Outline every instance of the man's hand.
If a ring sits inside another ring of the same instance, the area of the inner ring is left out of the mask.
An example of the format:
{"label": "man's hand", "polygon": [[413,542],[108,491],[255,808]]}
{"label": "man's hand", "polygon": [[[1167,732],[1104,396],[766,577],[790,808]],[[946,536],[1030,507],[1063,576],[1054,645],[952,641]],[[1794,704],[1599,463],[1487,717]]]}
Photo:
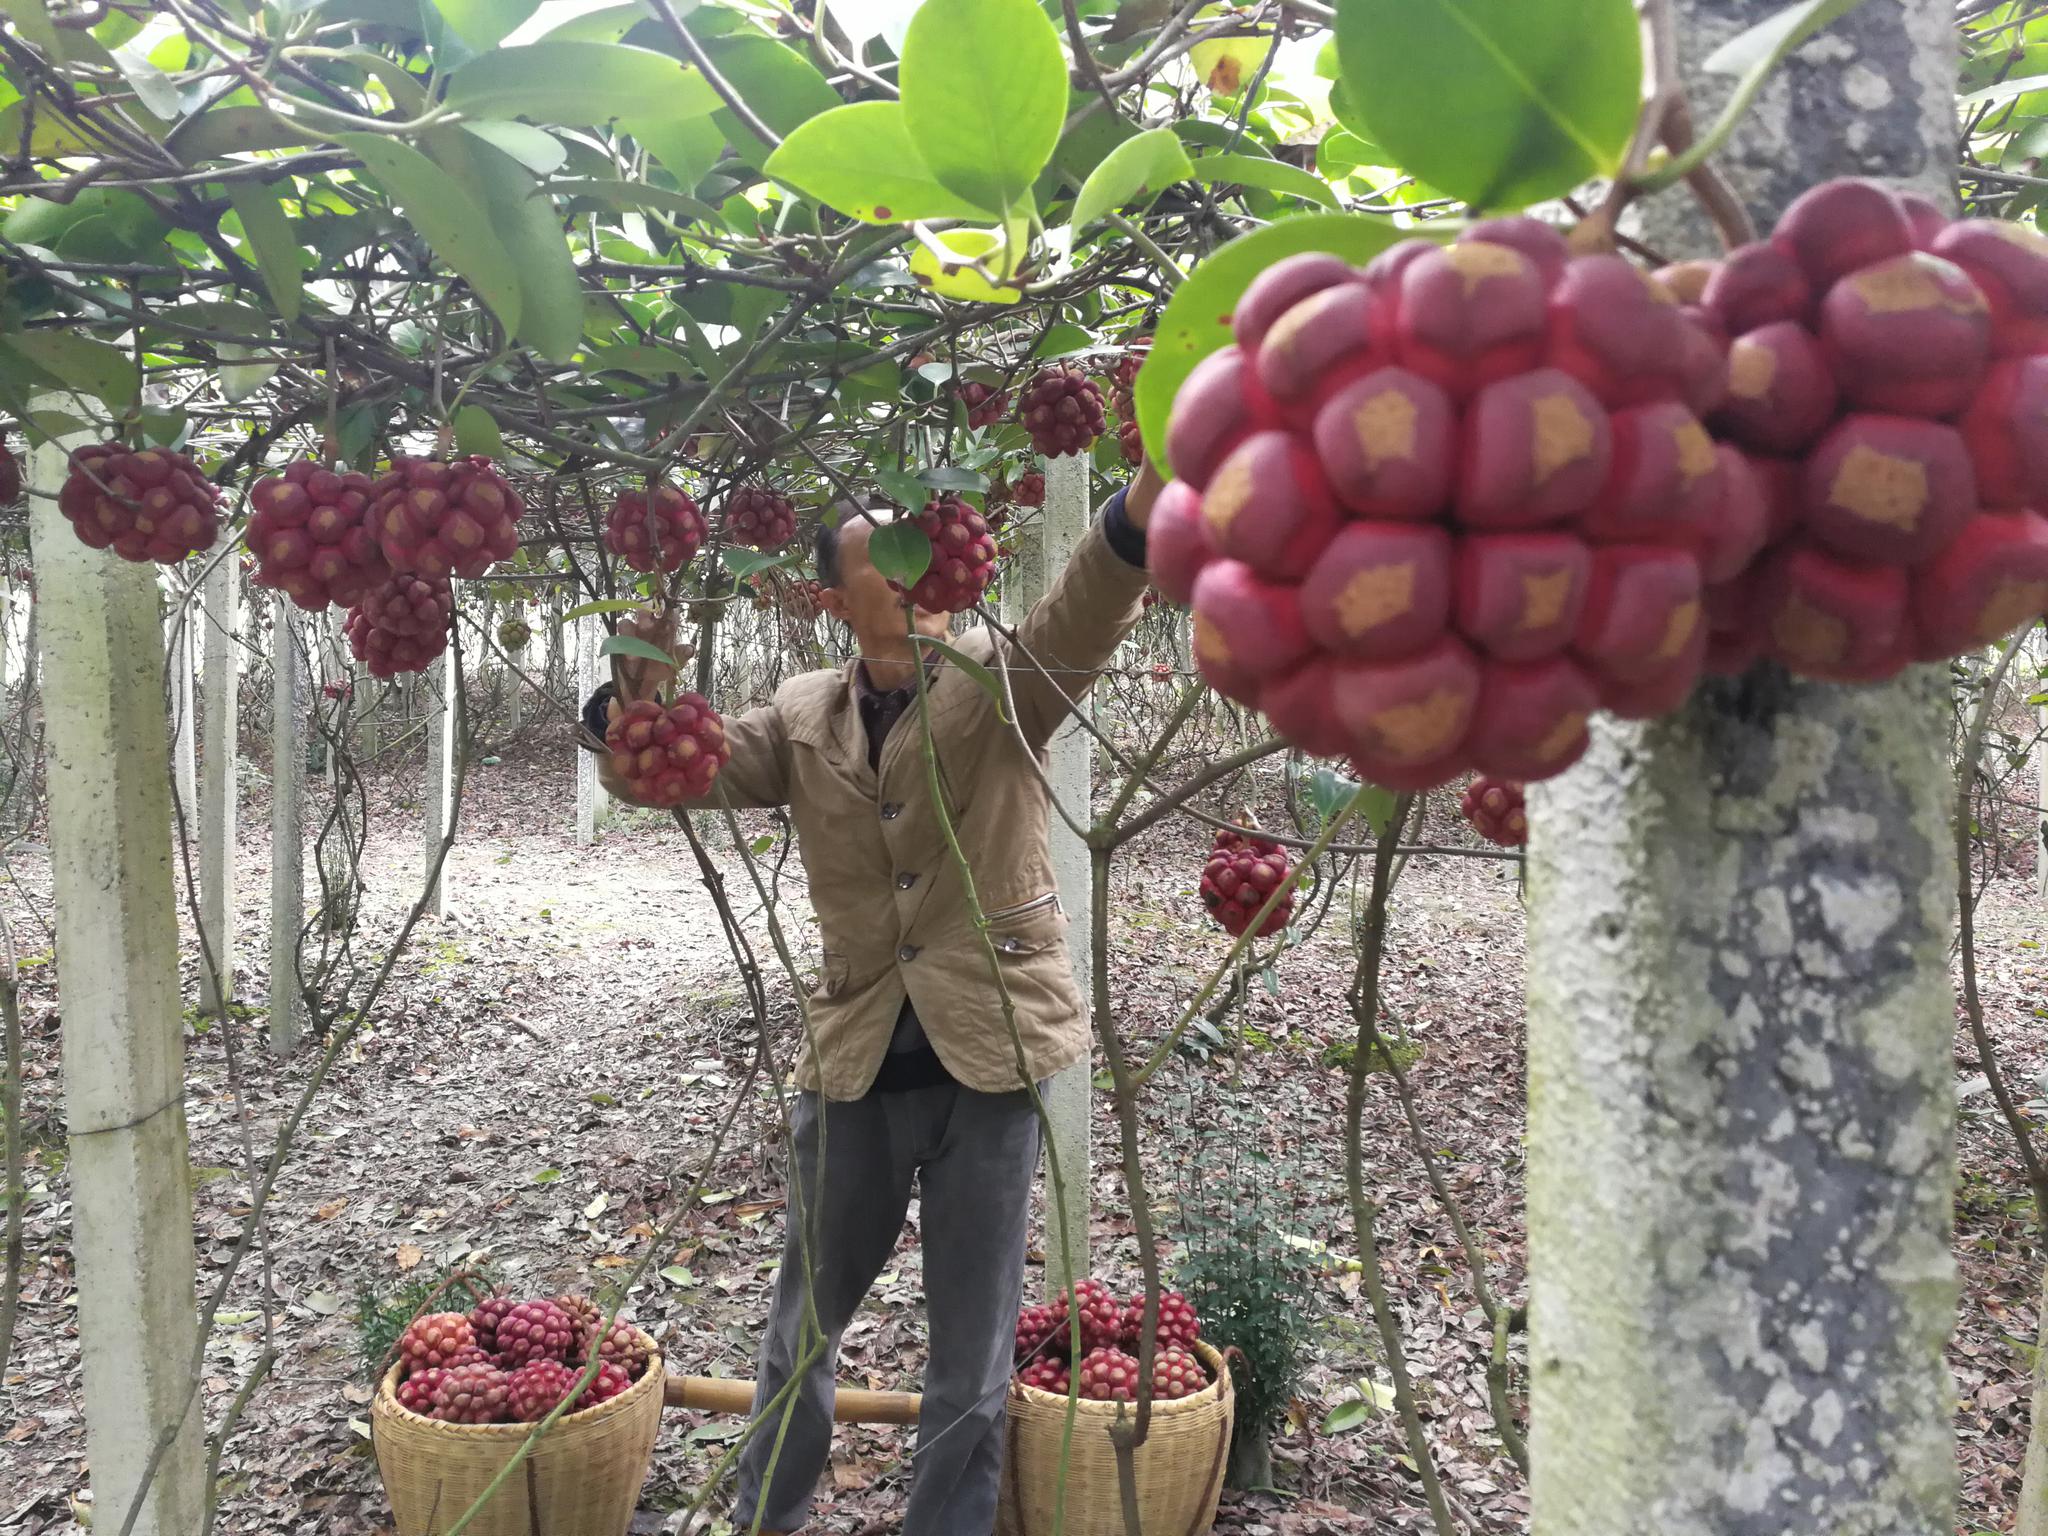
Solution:
{"label": "man's hand", "polygon": [[1147,454],[1141,461],[1137,474],[1126,490],[1124,512],[1132,526],[1142,531],[1147,527],[1154,503],[1165,483]]}
{"label": "man's hand", "polygon": [[[657,697],[672,684],[677,672],[677,661],[659,662],[647,657],[617,654],[611,657],[614,682],[620,704],[628,704]],[[676,619],[673,612],[642,609],[627,617],[619,626],[618,634],[645,642],[672,658],[676,656]]]}

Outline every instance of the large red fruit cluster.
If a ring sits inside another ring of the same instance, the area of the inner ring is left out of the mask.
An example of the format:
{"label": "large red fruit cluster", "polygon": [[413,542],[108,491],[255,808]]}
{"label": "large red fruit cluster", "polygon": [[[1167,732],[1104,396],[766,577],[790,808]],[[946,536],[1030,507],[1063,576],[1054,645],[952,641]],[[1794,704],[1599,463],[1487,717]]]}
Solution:
{"label": "large red fruit cluster", "polygon": [[173,564],[212,545],[217,540],[219,493],[188,456],[163,448],[132,449],[117,441],[77,449],[70,457],[68,475],[58,494],[58,505],[82,542],[95,549],[110,549],[129,561]]}
{"label": "large red fruit cluster", "polygon": [[1404,241],[1361,270],[1322,253],[1283,260],[1251,284],[1232,317],[1236,343],[1202,361],[1177,396],[1167,440],[1177,479],[1161,494],[1150,527],[1151,566],[1161,591],[1194,607],[1197,660],[1218,691],[1260,708],[1283,734],[1314,755],[1348,755],[1371,780],[1397,789],[1435,786],[1473,767],[1530,780],[1558,772],[1582,753],[1594,708],[1640,717],[1669,710],[1694,686],[1705,651],[1702,587],[1742,569],[1764,536],[1764,491],[1739,454],[1712,441],[1700,417],[1720,402],[1726,369],[1713,335],[1620,256],[1568,257],[1561,235],[1531,218],[1477,224],[1452,246]]}
{"label": "large red fruit cluster", "polygon": [[796,536],[796,511],[788,499],[762,484],[742,484],[734,490],[725,507],[725,533],[732,542],[768,553],[784,547]]}
{"label": "large red fruit cluster", "polygon": [[1466,819],[1482,837],[1502,847],[1519,847],[1527,842],[1527,819],[1523,786],[1513,781],[1490,776],[1478,776],[1466,788],[1461,799],[1461,810]]}
{"label": "large red fruit cluster", "polygon": [[396,1347],[400,1368],[395,1397],[402,1408],[450,1423],[475,1424],[538,1422],[564,1400],[581,1380],[595,1350],[598,1369],[569,1410],[578,1412],[622,1394],[648,1371],[653,1354],[647,1337],[621,1318],[605,1330],[602,1310],[586,1297],[567,1295],[546,1299],[487,1298],[468,1314],[439,1312],[414,1319]]}
{"label": "large red fruit cluster", "polygon": [[616,771],[625,779],[635,799],[656,806],[675,806],[704,795],[731,754],[722,719],[700,694],[684,693],[668,706],[653,700],[640,700],[621,709],[607,727],[606,739]]}
{"label": "large red fruit cluster", "polygon": [[961,384],[958,389],[958,396],[965,410],[969,428],[983,429],[998,423],[1007,411],[1009,404],[1008,393],[988,384],[970,381]]}
{"label": "large red fruit cluster", "polygon": [[627,491],[620,494],[609,511],[604,536],[608,550],[632,569],[647,572],[675,572],[690,561],[708,538],[708,526],[697,503],[675,486],[656,483],[644,491]]}
{"label": "large red fruit cluster", "polygon": [[[1017,1379],[1023,1386],[1060,1394],[1069,1392],[1070,1370],[1082,1396],[1105,1401],[1134,1401],[1139,1393],[1143,1296],[1120,1301],[1104,1283],[1088,1278],[1046,1305],[1026,1305],[1020,1312],[1016,1333]],[[1183,1397],[1209,1386],[1211,1377],[1193,1349],[1202,1329],[1194,1310],[1180,1292],[1166,1292],[1160,1298],[1153,1373],[1153,1397],[1164,1399]],[[1070,1362],[1071,1320],[1079,1314],[1082,1353],[1077,1367]]]}
{"label": "large red fruit cluster", "polygon": [[1034,470],[1021,475],[1012,493],[1017,506],[1035,508],[1043,506],[1045,494],[1045,478],[1042,472]]}
{"label": "large red fruit cluster", "polygon": [[994,577],[997,550],[986,519],[968,503],[955,495],[940,495],[928,500],[914,520],[930,541],[931,557],[926,570],[907,592],[913,604],[928,612],[962,613],[976,605]]}
{"label": "large red fruit cluster", "polygon": [[424,670],[447,648],[453,608],[453,591],[447,578],[398,574],[369,591],[345,616],[344,631],[354,655],[381,679]]}
{"label": "large red fruit cluster", "polygon": [[1766,656],[1803,675],[1846,682],[1885,678],[1915,660],[1941,660],[1996,641],[2048,609],[2048,441],[2048,238],[2006,220],[1948,221],[1928,202],[1847,179],[1814,187],[1786,210],[1769,239],[1733,251],[1707,275],[1699,309],[1730,336],[1727,396],[1710,418],[1716,434],[1742,448],[1769,492],[1768,548],[1756,562],[1707,588],[1713,670],[1735,672]]}
{"label": "large red fruit cluster", "polygon": [[[1232,936],[1242,935],[1255,919],[1275,889],[1288,879],[1290,865],[1285,847],[1241,828],[1218,828],[1201,875],[1199,893],[1210,914]],[[1265,937],[1284,929],[1292,913],[1293,897],[1291,889],[1256,930],[1255,937]]]}
{"label": "large red fruit cluster", "polygon": [[1119,421],[1118,431],[1119,445],[1125,461],[1135,465],[1143,460],[1142,436],[1136,417],[1134,390],[1137,375],[1150,349],[1152,337],[1138,337],[1117,363],[1111,376],[1110,407]]}
{"label": "large red fruit cluster", "polygon": [[1048,458],[1087,452],[1107,425],[1100,387],[1079,370],[1064,364],[1045,367],[1030,380],[1019,400],[1018,419],[1026,427],[1036,451]]}
{"label": "large red fruit cluster", "polygon": [[245,542],[256,559],[255,584],[283,592],[300,608],[316,612],[330,605],[353,606],[391,574],[368,518],[373,487],[369,476],[353,472],[337,472],[318,460],[299,460],[277,474],[259,479],[249,491],[253,512],[245,531]]}
{"label": "large red fruit cluster", "polygon": [[447,460],[398,456],[373,485],[370,521],[386,561],[394,572],[432,577],[480,578],[495,562],[510,558],[518,548],[517,524],[524,511],[522,499],[487,456],[469,455]]}
{"label": "large red fruit cluster", "polygon": [[1131,1402],[1137,1400],[1140,1377],[1139,1361],[1114,1346],[1105,1346],[1089,1351],[1077,1368],[1080,1395],[1089,1400]]}

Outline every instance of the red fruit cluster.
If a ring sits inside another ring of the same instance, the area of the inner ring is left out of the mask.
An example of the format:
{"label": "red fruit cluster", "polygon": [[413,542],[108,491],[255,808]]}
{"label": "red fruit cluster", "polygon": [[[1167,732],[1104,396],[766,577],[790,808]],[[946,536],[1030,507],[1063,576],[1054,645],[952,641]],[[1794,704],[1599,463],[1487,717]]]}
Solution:
{"label": "red fruit cluster", "polygon": [[[1240,829],[1219,828],[1200,877],[1200,894],[1211,915],[1232,936],[1243,935],[1276,888],[1286,881],[1291,867],[1286,851],[1280,844]],[[1284,929],[1292,913],[1293,897],[1291,890],[1257,929],[1255,937],[1265,937]]]}
{"label": "red fruit cluster", "polygon": [[621,1394],[646,1373],[652,1356],[646,1338],[621,1318],[605,1330],[603,1311],[586,1297],[570,1294],[548,1299],[487,1298],[467,1315],[441,1312],[416,1319],[401,1337],[398,1353],[402,1369],[395,1393],[401,1407],[453,1423],[535,1422],[567,1397],[595,1352],[600,1363],[592,1380],[571,1408],[577,1412]]}
{"label": "red fruit cluster", "polygon": [[625,1366],[610,1361],[605,1361],[599,1365],[597,1373],[576,1401],[575,1410],[580,1411],[617,1397],[631,1386],[633,1378]]}
{"label": "red fruit cluster", "polygon": [[428,1314],[414,1319],[400,1337],[399,1357],[408,1374],[450,1365],[456,1354],[474,1343],[474,1333],[468,1317],[460,1312]]}
{"label": "red fruit cluster", "polygon": [[626,781],[635,800],[667,808],[705,795],[730,754],[722,719],[701,695],[686,692],[669,706],[645,699],[624,707],[607,727],[606,739],[615,769]]}
{"label": "red fruit cluster", "polygon": [[498,1347],[497,1338],[497,1326],[516,1304],[514,1297],[494,1296],[483,1300],[469,1315],[477,1343],[488,1352],[495,1353]]}
{"label": "red fruit cluster", "polygon": [[472,455],[447,460],[395,457],[389,470],[373,483],[369,521],[392,571],[431,577],[477,579],[498,561],[510,558],[518,548],[517,524],[524,511],[522,499],[486,456]]}
{"label": "red fruit cluster", "polygon": [[796,531],[796,514],[793,506],[787,498],[760,484],[744,484],[735,489],[725,508],[725,534],[732,542],[768,552],[782,548],[794,538]]}
{"label": "red fruit cluster", "polygon": [[603,1360],[622,1369],[631,1380],[636,1380],[645,1370],[650,1358],[649,1344],[640,1331],[623,1318],[619,1318],[598,1339],[597,1350]]}
{"label": "red fruit cluster", "polygon": [[966,412],[969,428],[983,429],[998,423],[1008,410],[1009,400],[1007,392],[998,390],[993,386],[976,382],[965,382],[958,387],[958,396]]}
{"label": "red fruit cluster", "polygon": [[1142,461],[1144,454],[1142,435],[1138,423],[1132,419],[1119,423],[1118,436],[1120,452],[1127,463],[1135,465]]}
{"label": "red fruit cluster", "polygon": [[445,577],[430,578],[398,574],[370,591],[346,615],[343,629],[354,655],[381,679],[424,670],[447,648],[453,601],[452,587]]}
{"label": "red fruit cluster", "polygon": [[479,1362],[459,1366],[445,1371],[433,1394],[431,1416],[445,1422],[464,1424],[486,1424],[506,1421],[508,1416],[510,1377],[495,1363]]}
{"label": "red fruit cluster", "polygon": [[1210,1385],[1206,1369],[1192,1352],[1176,1347],[1163,1348],[1154,1358],[1152,1389],[1154,1399],[1168,1401],[1192,1396]]}
{"label": "red fruit cluster", "polygon": [[574,1320],[553,1300],[533,1299],[518,1302],[498,1321],[495,1334],[499,1360],[509,1368],[535,1361],[566,1359],[572,1347],[580,1343]]}
{"label": "red fruit cluster", "polygon": [[165,449],[131,449],[117,441],[77,449],[71,456],[69,474],[58,495],[58,505],[82,542],[95,549],[109,549],[129,561],[173,564],[212,545],[218,537],[218,492],[188,456]]}
{"label": "red fruit cluster", "polygon": [[1139,1361],[1113,1345],[1092,1350],[1083,1358],[1076,1371],[1081,1396],[1090,1400],[1131,1402],[1137,1399],[1140,1374]]}
{"label": "red fruit cluster", "polygon": [[299,460],[275,475],[258,480],[249,492],[253,511],[244,538],[257,561],[254,584],[283,592],[301,609],[317,611],[331,605],[351,607],[391,574],[368,520],[372,481],[361,473],[338,473],[316,460]]}
{"label": "red fruit cluster", "polygon": [[907,592],[913,604],[928,612],[962,612],[976,605],[994,577],[997,549],[985,518],[961,497],[941,494],[927,501],[915,520],[930,542],[932,556],[925,572]]}
{"label": "red fruit cluster", "polygon": [[1106,1285],[1094,1279],[1084,1279],[1076,1284],[1070,1295],[1063,1295],[1055,1301],[1058,1328],[1066,1334],[1070,1317],[1078,1316],[1081,1346],[1085,1351],[1116,1344],[1121,1336],[1121,1306]]}
{"label": "red fruit cluster", "polygon": [[552,1357],[535,1359],[512,1369],[506,1378],[506,1403],[512,1418],[519,1422],[536,1422],[548,1415],[571,1394],[581,1373]]}
{"label": "red fruit cluster", "polygon": [[690,561],[708,537],[708,526],[697,503],[680,489],[666,484],[655,484],[645,491],[627,491],[618,496],[608,514],[604,536],[607,549],[630,568],[644,572],[675,572]]}
{"label": "red fruit cluster", "polygon": [[1461,809],[1466,819],[1481,836],[1498,845],[1506,847],[1522,846],[1527,841],[1527,821],[1523,786],[1513,781],[1490,776],[1478,776],[1468,785],[1462,796]]}
{"label": "red fruit cluster", "polygon": [[11,451],[0,444],[0,504],[11,504],[19,498],[22,490],[22,472],[18,461]]}
{"label": "red fruit cluster", "polygon": [[1026,1305],[1020,1311],[1015,1333],[1015,1358],[1020,1361],[1028,1360],[1053,1341],[1063,1324],[1061,1310],[1052,1305]]}
{"label": "red fruit cluster", "polygon": [[1444,783],[1472,766],[1525,779],[1557,773],[1584,751],[1586,718],[1599,705],[1633,718],[1669,710],[1694,686],[1705,650],[1702,586],[1743,568],[1763,538],[1764,490],[1736,451],[1716,445],[1700,419],[1722,396],[1725,364],[1711,332],[1619,256],[1568,257],[1561,235],[1531,218],[1477,224],[1452,246],[1404,241],[1359,270],[1328,254],[1280,261],[1251,285],[1232,316],[1236,343],[1202,361],[1180,391],[1168,432],[1177,477],[1156,505],[1149,536],[1153,577],[1168,598],[1193,602],[1198,662],[1218,691],[1259,707],[1282,733],[1314,755],[1348,755],[1373,782],[1409,790]]}
{"label": "red fruit cluster", "polygon": [[1767,494],[1769,548],[1750,566],[1709,586],[1710,668],[1733,673],[1766,656],[1803,675],[1846,682],[1886,678],[1914,660],[1939,660],[1998,641],[2048,607],[2048,404],[2048,238],[2005,220],[1946,221],[1930,203],[1867,182],[1843,180],[1813,188],[1786,210],[1769,239],[1735,250],[1710,272],[1699,300],[1702,312],[1729,334],[1728,395],[1710,419],[1717,433],[1747,453]]}
{"label": "red fruit cluster", "polygon": [[[1075,1373],[1082,1379],[1081,1394],[1103,1400],[1131,1401],[1137,1396],[1143,1303],[1140,1296],[1121,1303],[1102,1282],[1088,1278],[1047,1305],[1028,1305],[1020,1311],[1016,1333],[1017,1379],[1025,1385],[1064,1394],[1069,1384],[1070,1319],[1078,1312],[1083,1356]],[[1210,1382],[1206,1370],[1192,1352],[1201,1328],[1193,1308],[1182,1294],[1171,1291],[1161,1296],[1154,1375],[1154,1396],[1172,1398],[1200,1390]]]}
{"label": "red fruit cluster", "polygon": [[[1166,1292],[1161,1295],[1155,1337],[1161,1348],[1173,1346],[1190,1351],[1200,1336],[1200,1322],[1192,1306],[1181,1292]],[[1137,1296],[1125,1303],[1119,1341],[1135,1353],[1142,1342],[1143,1296]]]}
{"label": "red fruit cluster", "polygon": [[1063,1396],[1068,1395],[1071,1389],[1070,1366],[1065,1358],[1051,1356],[1029,1362],[1017,1374],[1017,1380],[1026,1386]]}
{"label": "red fruit cluster", "polygon": [[1023,474],[1019,479],[1013,493],[1017,506],[1034,508],[1043,506],[1045,494],[1045,479],[1043,473],[1035,470]]}
{"label": "red fruit cluster", "polygon": [[1041,370],[1028,384],[1019,399],[1018,418],[1029,433],[1035,450],[1048,458],[1086,452],[1105,429],[1106,420],[1100,387],[1077,369],[1067,365],[1054,365]]}
{"label": "red fruit cluster", "polygon": [[436,1398],[448,1374],[444,1368],[427,1368],[409,1374],[399,1384],[396,1390],[397,1399],[401,1406],[414,1413],[430,1417],[436,1405]]}
{"label": "red fruit cluster", "polygon": [[1137,376],[1149,352],[1152,342],[1151,336],[1142,336],[1135,339],[1116,363],[1111,376],[1110,404],[1116,415],[1127,421],[1135,419],[1134,389]]}

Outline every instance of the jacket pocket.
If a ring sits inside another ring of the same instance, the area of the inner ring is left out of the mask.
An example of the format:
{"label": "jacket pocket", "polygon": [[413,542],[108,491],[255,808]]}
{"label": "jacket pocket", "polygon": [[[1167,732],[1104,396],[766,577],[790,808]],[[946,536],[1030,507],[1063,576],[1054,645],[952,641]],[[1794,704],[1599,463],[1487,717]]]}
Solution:
{"label": "jacket pocket", "polygon": [[838,997],[846,992],[850,974],[850,964],[846,954],[830,951],[822,952],[818,983],[811,996],[818,999],[830,999]]}
{"label": "jacket pocket", "polygon": [[1016,957],[1035,954],[1061,941],[1064,936],[1064,920],[1057,891],[1049,891],[1023,902],[986,912],[984,916],[991,942],[999,956]]}

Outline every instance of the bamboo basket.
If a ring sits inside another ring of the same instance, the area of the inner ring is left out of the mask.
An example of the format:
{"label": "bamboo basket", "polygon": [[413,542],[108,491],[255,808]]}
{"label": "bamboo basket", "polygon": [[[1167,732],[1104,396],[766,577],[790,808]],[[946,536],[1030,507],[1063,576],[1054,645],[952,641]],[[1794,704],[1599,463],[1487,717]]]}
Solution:
{"label": "bamboo basket", "polygon": [[[1148,1438],[1133,1455],[1137,1500],[1143,1536],[1200,1536],[1210,1530],[1216,1514],[1233,1427],[1234,1391],[1227,1363],[1212,1346],[1198,1342],[1195,1349],[1215,1380],[1202,1392],[1171,1402],[1153,1402]],[[1050,1536],[1058,1490],[1067,1398],[1012,1380],[1008,1401],[1006,1458],[997,1521],[998,1536]],[[1076,1403],[1063,1528],[1067,1536],[1126,1536],[1111,1427],[1132,1406],[1084,1399]]]}
{"label": "bamboo basket", "polygon": [[[661,1356],[643,1333],[651,1353],[646,1371],[625,1393],[594,1407],[562,1416],[465,1529],[465,1536],[623,1536],[636,1510],[658,1432],[664,1380]],[[437,1536],[462,1516],[512,1458],[534,1428],[528,1424],[458,1425],[430,1419],[402,1407],[395,1396],[399,1367],[394,1365],[381,1382],[372,1409],[372,1435],[377,1463],[400,1536]]]}

